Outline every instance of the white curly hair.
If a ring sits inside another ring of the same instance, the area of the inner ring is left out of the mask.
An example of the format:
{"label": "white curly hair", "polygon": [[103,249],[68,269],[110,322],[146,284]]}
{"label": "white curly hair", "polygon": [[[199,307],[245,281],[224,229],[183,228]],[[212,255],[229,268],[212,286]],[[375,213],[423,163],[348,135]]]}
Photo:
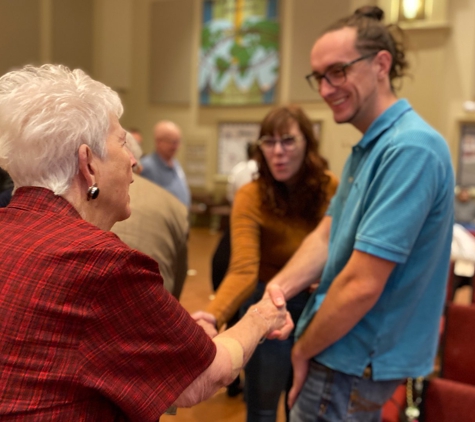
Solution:
{"label": "white curly hair", "polygon": [[103,84],[91,78],[80,69],[73,70],[61,65],[45,65],[38,67],[28,65],[21,69],[9,72],[0,78],[0,166],[9,173],[15,184],[15,188],[23,186],[34,186],[48,188],[58,195],[64,194],[68,189],[74,177],[78,172],[78,149],[81,144],[87,144],[94,153],[103,159],[106,153],[105,144],[112,116],[120,117],[124,111],[118,94]]}

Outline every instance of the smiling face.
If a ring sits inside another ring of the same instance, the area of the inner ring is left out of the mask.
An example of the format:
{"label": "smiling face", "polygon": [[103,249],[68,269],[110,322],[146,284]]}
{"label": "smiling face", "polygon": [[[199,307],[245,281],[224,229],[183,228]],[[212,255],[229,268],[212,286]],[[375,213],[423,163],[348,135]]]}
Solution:
{"label": "smiling face", "polygon": [[[333,112],[334,120],[338,123],[350,123],[364,133],[375,118],[379,115],[378,105],[379,97],[377,69],[372,65],[376,55],[357,62],[346,68],[346,80],[341,86],[333,87],[323,78],[319,91],[325,101]],[[311,53],[311,66],[313,71],[323,74],[333,67],[343,65],[363,56],[355,47],[356,37],[356,28],[345,27],[325,34],[316,41]]]}
{"label": "smiling face", "polygon": [[132,167],[137,163],[126,144],[126,131],[122,128],[115,116],[111,121],[111,125],[108,137],[106,141],[106,154],[105,158],[99,161],[96,182],[101,192],[95,201],[100,208],[104,216],[113,223],[127,219],[131,214],[130,206],[129,187],[133,180]]}
{"label": "smiling face", "polygon": [[296,141],[295,147],[292,151],[285,150],[280,142],[276,142],[274,148],[270,150],[261,149],[265,160],[273,177],[276,181],[285,183],[287,186],[291,186],[297,181],[298,175],[303,163],[306,151],[306,140],[299,127],[298,123],[294,119],[290,120],[286,130],[282,133],[274,132],[271,137],[278,141],[289,135],[295,137]]}

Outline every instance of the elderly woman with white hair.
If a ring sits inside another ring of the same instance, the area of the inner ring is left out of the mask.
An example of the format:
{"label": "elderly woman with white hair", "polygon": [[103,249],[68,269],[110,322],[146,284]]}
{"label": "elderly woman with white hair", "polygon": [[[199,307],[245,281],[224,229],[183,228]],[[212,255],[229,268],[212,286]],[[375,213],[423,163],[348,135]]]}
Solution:
{"label": "elderly woman with white hair", "polygon": [[256,303],[238,325],[212,339],[163,288],[157,264],[149,257],[127,247],[109,230],[115,222],[130,217],[128,186],[133,182],[132,168],[136,162],[126,145],[126,133],[119,123],[122,107],[117,93],[78,70],[72,71],[62,66],[46,65],[38,68],[29,66],[0,77],[0,164],[13,178],[15,189],[10,205],[0,210],[1,257],[0,268],[0,421],[86,420],[103,422],[112,420],[155,421],[172,405],[188,406],[206,398],[233,379],[249,358],[260,338],[267,335],[285,337],[289,327],[285,305],[276,308],[269,299]]}

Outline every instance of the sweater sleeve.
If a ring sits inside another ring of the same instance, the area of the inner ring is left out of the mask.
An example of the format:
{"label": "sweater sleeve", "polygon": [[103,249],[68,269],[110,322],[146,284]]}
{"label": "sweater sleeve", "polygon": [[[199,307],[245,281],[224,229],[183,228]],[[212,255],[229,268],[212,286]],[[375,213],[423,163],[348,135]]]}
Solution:
{"label": "sweater sleeve", "polygon": [[226,275],[218,290],[214,299],[206,310],[216,316],[218,328],[230,319],[256,288],[260,258],[260,227],[262,223],[262,217],[259,207],[259,201],[257,183],[252,182],[239,189],[235,197],[231,214],[231,255],[230,264]]}
{"label": "sweater sleeve", "polygon": [[[272,248],[276,242],[280,245],[280,252],[287,251],[282,254],[272,255],[274,263],[280,262],[279,267],[284,264],[296,249],[305,235],[311,230],[311,226],[307,226],[308,232],[297,230],[286,229],[276,221],[266,220],[267,229],[272,226],[272,232],[285,232],[286,236],[280,233],[280,237],[273,237],[270,241],[268,229],[267,236],[267,244],[262,237],[263,217],[260,207],[261,202],[257,182],[252,182],[242,187],[236,194],[231,215],[231,257],[228,271],[217,292],[214,300],[209,304],[207,311],[216,316],[218,328],[228,321],[252,294],[256,288],[259,276],[262,254],[274,254],[277,250]],[[330,201],[338,186],[338,180],[333,173],[327,172],[330,180],[327,186],[327,200]],[[295,249],[290,249],[290,245],[294,245]],[[323,216],[326,210],[321,210]],[[262,247],[263,242],[268,247]]]}

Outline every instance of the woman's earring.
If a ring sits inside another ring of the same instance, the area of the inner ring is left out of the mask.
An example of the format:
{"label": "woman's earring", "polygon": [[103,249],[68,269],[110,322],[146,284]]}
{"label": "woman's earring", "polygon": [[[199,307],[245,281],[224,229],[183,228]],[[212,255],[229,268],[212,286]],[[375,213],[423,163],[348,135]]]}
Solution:
{"label": "woman's earring", "polygon": [[88,188],[87,195],[87,201],[96,199],[98,196],[100,192],[100,191],[96,184],[94,183],[93,185]]}

